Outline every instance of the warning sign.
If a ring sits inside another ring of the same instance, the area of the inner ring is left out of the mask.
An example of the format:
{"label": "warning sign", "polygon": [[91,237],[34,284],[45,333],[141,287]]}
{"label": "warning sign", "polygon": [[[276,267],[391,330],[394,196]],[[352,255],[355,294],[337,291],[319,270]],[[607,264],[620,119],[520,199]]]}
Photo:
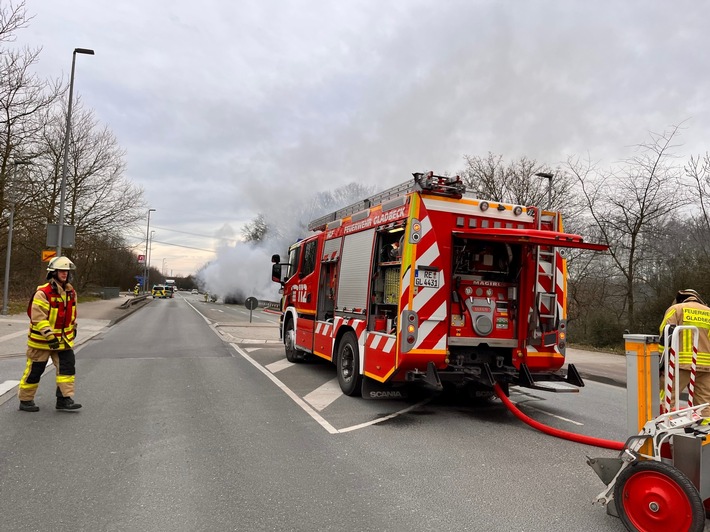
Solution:
{"label": "warning sign", "polygon": [[56,256],[56,250],[43,250],[42,253],[42,261],[44,262],[48,262],[53,258]]}

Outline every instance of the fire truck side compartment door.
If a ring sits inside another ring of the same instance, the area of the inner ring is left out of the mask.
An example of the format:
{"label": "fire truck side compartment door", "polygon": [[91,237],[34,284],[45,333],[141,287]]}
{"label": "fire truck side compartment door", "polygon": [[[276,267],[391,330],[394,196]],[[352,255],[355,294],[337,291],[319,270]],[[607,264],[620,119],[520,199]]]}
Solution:
{"label": "fire truck side compartment door", "polygon": [[344,236],[338,284],[336,311],[351,311],[356,308],[365,313],[368,300],[368,281],[370,277],[371,259],[375,230],[372,229]]}

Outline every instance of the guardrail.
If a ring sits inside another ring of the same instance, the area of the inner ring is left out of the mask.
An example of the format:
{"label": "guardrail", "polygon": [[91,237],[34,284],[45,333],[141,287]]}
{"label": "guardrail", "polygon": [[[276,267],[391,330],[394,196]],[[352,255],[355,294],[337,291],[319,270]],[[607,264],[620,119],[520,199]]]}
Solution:
{"label": "guardrail", "polygon": [[151,295],[149,294],[145,294],[143,295],[135,296],[126,300],[126,301],[119,306],[119,308],[126,309],[135,304],[145,300]]}
{"label": "guardrail", "polygon": [[281,305],[280,302],[276,302],[264,300],[259,300],[258,303],[259,306],[265,308],[276,309],[280,309]]}

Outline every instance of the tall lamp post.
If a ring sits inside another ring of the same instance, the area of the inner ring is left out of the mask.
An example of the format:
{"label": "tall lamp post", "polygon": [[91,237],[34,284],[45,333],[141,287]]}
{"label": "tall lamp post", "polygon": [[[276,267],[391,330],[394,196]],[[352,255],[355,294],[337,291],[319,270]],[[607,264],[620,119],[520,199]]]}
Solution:
{"label": "tall lamp post", "polygon": [[[11,261],[11,255],[13,232],[15,205],[15,198],[11,197],[8,202],[10,207],[10,211],[6,257],[6,261],[4,275],[3,298],[2,303],[2,315],[8,315],[8,303],[9,277]],[[17,160],[13,162],[13,185],[17,187],[17,167],[20,165],[30,164],[26,161]]]}
{"label": "tall lamp post", "polygon": [[71,132],[71,117],[72,109],[74,77],[76,54],[94,55],[94,50],[82,48],[75,48],[72,55],[72,63],[70,79],[69,97],[65,131],[64,154],[62,175],[60,197],[60,206],[58,224],[58,238],[56,250],[57,257],[62,255],[65,202],[69,147]]}
{"label": "tall lamp post", "polygon": [[551,204],[552,190],[552,181],[554,176],[552,173],[544,172],[541,172],[534,174],[539,177],[548,179],[548,195],[547,210],[550,210],[552,206]]}
{"label": "tall lamp post", "polygon": [[146,258],[147,258],[147,263],[146,284],[148,286],[150,286],[149,280],[150,266],[150,258],[152,254],[152,243],[153,235],[156,231],[150,231],[149,244],[148,254]]}
{"label": "tall lamp post", "polygon": [[150,233],[150,213],[156,210],[152,208],[148,210],[147,221],[146,244],[144,259],[144,265],[143,288],[144,293],[147,289],[148,269],[148,264],[147,260],[148,256],[148,249]]}

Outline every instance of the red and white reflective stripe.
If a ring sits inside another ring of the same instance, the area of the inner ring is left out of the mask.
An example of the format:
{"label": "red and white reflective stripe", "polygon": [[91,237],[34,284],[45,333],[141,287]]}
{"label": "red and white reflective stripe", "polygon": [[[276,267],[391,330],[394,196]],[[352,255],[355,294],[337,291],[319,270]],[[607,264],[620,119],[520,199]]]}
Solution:
{"label": "red and white reflective stripe", "polygon": [[447,331],[438,325],[447,319],[447,309],[446,300],[448,288],[445,276],[441,272],[442,267],[441,255],[436,236],[432,226],[431,219],[426,212],[422,209],[420,220],[421,226],[421,238],[416,247],[416,264],[434,267],[439,269],[439,284],[437,288],[427,287],[420,287],[414,290],[414,294],[412,302],[412,309],[419,317],[419,328],[416,342],[412,349],[424,348],[429,349],[445,349]]}
{"label": "red and white reflective stripe", "polygon": [[697,356],[697,347],[694,342],[693,346],[691,366],[690,375],[690,379],[688,387],[688,405],[692,407],[693,405],[695,382],[696,378]]}
{"label": "red and white reflective stripe", "polygon": [[396,341],[395,337],[389,335],[385,335],[381,333],[371,333],[367,335],[366,346],[369,349],[374,349],[387,354],[392,354]]}
{"label": "red and white reflective stripe", "polygon": [[335,317],[333,325],[333,337],[335,337],[335,334],[341,326],[345,325],[349,326],[354,329],[359,344],[363,346],[364,338],[364,334],[366,327],[366,323],[364,320],[357,318],[351,318]]}
{"label": "red and white reflective stripe", "polygon": [[672,346],[668,348],[668,357],[666,381],[665,406],[665,413],[671,412],[673,387],[675,372],[675,367],[676,353]]}
{"label": "red and white reflective stripe", "polygon": [[327,336],[331,336],[332,334],[333,324],[329,322],[318,321],[316,325],[316,334]]}
{"label": "red and white reflective stripe", "polygon": [[565,294],[565,285],[567,276],[564,273],[564,268],[565,260],[557,248],[555,255],[556,273],[556,285],[555,289],[557,296],[557,317],[560,319],[566,319],[566,313],[564,305],[566,297]]}
{"label": "red and white reflective stripe", "polygon": [[692,355],[689,388],[689,403],[692,407],[695,382],[697,362],[697,345],[699,337],[699,331],[696,326],[684,325],[680,325],[675,327],[670,341],[668,341],[668,330],[671,325],[667,325],[664,329],[664,337],[666,341],[668,357],[666,366],[665,381],[665,413],[670,412],[673,402],[679,409],[679,398],[680,394],[679,385],[679,375],[677,372],[678,356],[680,348],[680,341],[681,333],[685,331],[690,331],[692,340]]}

